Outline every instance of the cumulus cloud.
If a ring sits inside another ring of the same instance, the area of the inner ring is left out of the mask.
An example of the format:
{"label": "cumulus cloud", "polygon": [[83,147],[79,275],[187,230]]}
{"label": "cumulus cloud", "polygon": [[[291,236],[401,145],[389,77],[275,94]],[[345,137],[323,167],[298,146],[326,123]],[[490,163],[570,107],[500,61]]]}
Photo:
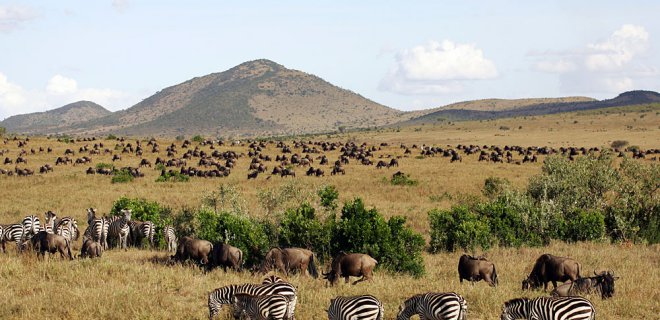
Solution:
{"label": "cumulus cloud", "polygon": [[112,110],[129,107],[138,102],[142,98],[141,94],[106,88],[79,88],[77,80],[58,74],[50,78],[45,88],[32,90],[27,90],[16,84],[10,82],[4,74],[0,73],[0,119],[13,115],[33,112],[44,111],[55,108],[74,102],[82,100],[87,100],[92,101]]}
{"label": "cumulus cloud", "polygon": [[36,18],[36,14],[31,8],[23,6],[9,5],[0,6],[0,32],[10,32],[20,27],[24,23],[32,19]]}
{"label": "cumulus cloud", "polygon": [[643,78],[654,77],[658,75],[658,68],[645,65],[643,57],[650,47],[650,36],[648,31],[642,26],[626,24],[613,32],[606,39],[587,44],[583,47],[560,51],[530,53],[529,56],[537,60],[531,65],[534,70],[543,72],[559,74],[561,90],[565,92],[586,92],[617,93],[634,89],[640,83],[649,83]]}
{"label": "cumulus cloud", "polygon": [[431,41],[426,44],[403,50],[395,55],[395,65],[387,75],[381,80],[380,89],[405,94],[441,94],[462,91],[464,83],[471,80],[493,79],[499,75],[494,62],[484,57],[483,51],[472,44],[462,44],[446,40],[441,43],[436,41]]}
{"label": "cumulus cloud", "polygon": [[128,0],[113,0],[112,3],[113,8],[119,12],[122,13],[126,11],[129,8],[130,4]]}

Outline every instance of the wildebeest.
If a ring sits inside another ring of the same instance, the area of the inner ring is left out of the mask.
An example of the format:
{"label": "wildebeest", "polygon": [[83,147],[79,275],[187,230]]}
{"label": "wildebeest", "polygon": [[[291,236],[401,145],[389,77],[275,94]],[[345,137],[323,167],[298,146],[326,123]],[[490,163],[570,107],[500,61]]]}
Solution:
{"label": "wildebeest", "polygon": [[176,254],[170,258],[175,259],[173,260],[182,262],[188,260],[192,260],[208,266],[209,262],[209,258],[213,250],[213,246],[211,242],[186,236],[181,239],[178,244]]}
{"label": "wildebeest", "polygon": [[63,259],[67,255],[69,259],[73,259],[70,247],[70,243],[67,239],[62,236],[55,234],[48,233],[45,231],[40,231],[30,239],[33,249],[40,255],[44,258],[46,252],[53,254],[59,252]]}
{"label": "wildebeest", "polygon": [[575,296],[583,294],[589,294],[593,293],[600,294],[602,299],[606,299],[612,297],[614,294],[614,282],[619,277],[615,277],[613,272],[609,271],[605,271],[598,273],[594,272],[595,276],[579,278],[574,281],[568,282],[561,285],[554,289],[551,293],[552,296],[559,297]]}
{"label": "wildebeest", "polygon": [[100,258],[102,255],[103,249],[102,245],[98,242],[94,241],[91,239],[86,239],[82,246],[81,251],[80,257],[83,258]]}
{"label": "wildebeest", "polygon": [[474,282],[483,280],[493,287],[497,286],[498,282],[495,264],[482,257],[474,257],[463,253],[459,260],[458,267],[459,279],[462,284],[464,279]]}
{"label": "wildebeest", "polygon": [[327,273],[323,273],[324,279],[327,279],[332,286],[337,283],[340,277],[345,277],[345,283],[349,283],[349,277],[352,276],[358,277],[362,276],[362,278],[354,282],[353,285],[366,280],[372,280],[373,275],[372,272],[378,262],[373,258],[367,254],[355,253],[348,254],[341,251],[333,260],[331,266],[331,270]]}
{"label": "wildebeest", "polygon": [[300,271],[304,274],[308,274],[315,278],[318,278],[318,273],[313,252],[309,250],[301,248],[272,248],[266,255],[259,269],[260,273],[266,273],[274,269],[287,275],[290,272]]}
{"label": "wildebeest", "polygon": [[557,286],[557,281],[565,282],[569,280],[574,281],[580,277],[580,271],[581,267],[579,263],[571,258],[559,257],[548,254],[542,254],[536,261],[531,273],[529,274],[528,278],[522,281],[522,290],[537,289],[543,284],[545,292],[547,289],[548,282],[552,282],[555,289]]}
{"label": "wildebeest", "polygon": [[243,261],[243,254],[240,249],[225,243],[221,243],[213,246],[211,258],[211,263],[214,267],[218,267],[222,266],[225,272],[228,267],[232,268],[236,271],[240,271],[242,267]]}

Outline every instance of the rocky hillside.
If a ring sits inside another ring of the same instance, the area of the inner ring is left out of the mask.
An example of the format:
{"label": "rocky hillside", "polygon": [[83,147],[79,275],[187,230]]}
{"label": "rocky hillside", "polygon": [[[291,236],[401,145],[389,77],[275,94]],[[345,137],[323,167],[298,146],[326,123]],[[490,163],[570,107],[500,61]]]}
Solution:
{"label": "rocky hillside", "polygon": [[110,115],[112,113],[103,107],[93,102],[87,101],[79,101],[59,108],[43,112],[18,115],[12,116],[0,122],[0,126],[4,127],[10,132],[16,132],[32,134],[57,133],[68,130],[73,126],[79,125],[83,123]]}
{"label": "rocky hillside", "polygon": [[314,75],[290,69],[268,60],[257,60],[244,63],[226,71],[192,79],[164,89],[126,110],[70,128],[69,133],[86,134],[102,134],[111,133],[131,135],[189,135],[198,133],[217,136],[238,135],[274,135],[333,131],[341,127],[351,128],[380,126],[400,121],[403,113],[371,101],[355,93],[335,86]]}

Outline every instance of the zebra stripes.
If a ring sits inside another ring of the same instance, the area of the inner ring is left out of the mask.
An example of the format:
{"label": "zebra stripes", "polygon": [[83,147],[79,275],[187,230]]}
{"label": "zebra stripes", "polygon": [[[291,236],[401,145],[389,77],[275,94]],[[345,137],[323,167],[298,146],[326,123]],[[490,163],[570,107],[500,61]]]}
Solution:
{"label": "zebra stripes", "polygon": [[430,293],[418,294],[413,296],[405,301],[397,316],[397,320],[407,320],[415,315],[419,315],[420,319],[437,320],[462,320],[466,318],[467,310],[467,305],[463,297],[455,293],[438,293],[428,292]]}
{"label": "zebra stripes", "polygon": [[535,299],[521,298],[515,299],[505,302],[501,316],[502,320],[528,319],[543,320],[594,320],[596,312],[593,305],[589,300],[579,297],[564,297],[560,298],[546,297],[540,297]]}
{"label": "zebra stripes", "polygon": [[71,242],[77,240],[79,237],[79,231],[78,227],[77,222],[74,218],[70,217],[64,217],[56,222],[55,227],[55,233],[62,236],[67,239]]}
{"label": "zebra stripes", "polygon": [[21,240],[23,239],[23,234],[24,228],[22,224],[11,224],[9,225],[2,225],[2,236],[0,240],[3,252],[7,252],[6,251],[5,243],[9,241],[14,241],[19,249],[20,249]]}
{"label": "zebra stripes", "polygon": [[87,239],[92,239],[92,240],[100,243],[105,250],[108,247],[107,242],[108,224],[105,218],[96,218],[96,209],[92,208],[87,209],[88,215],[88,226],[84,233],[83,238],[83,242]]}
{"label": "zebra stripes", "polygon": [[56,221],[57,217],[56,214],[51,211],[47,211],[45,215],[46,216],[45,223],[42,229],[42,231],[46,231],[48,233],[53,234],[55,229]]}
{"label": "zebra stripes", "polygon": [[24,218],[22,222],[23,228],[23,232],[22,237],[23,235],[23,241],[28,240],[33,236],[37,234],[41,229],[40,222],[39,218],[35,215],[29,215]]}
{"label": "zebra stripes", "polygon": [[282,278],[276,275],[268,275],[270,276],[266,276],[262,282],[262,284],[268,284],[281,283],[285,283],[286,281]]}
{"label": "zebra stripes", "polygon": [[239,294],[247,294],[255,296],[260,296],[281,295],[286,297],[289,301],[288,310],[287,314],[289,319],[293,319],[293,317],[297,300],[296,293],[296,288],[292,285],[288,283],[279,282],[277,283],[264,285],[256,284],[230,285],[216,289],[209,294],[208,303],[210,320],[214,319],[224,304],[232,304],[234,295]]}
{"label": "zebra stripes", "polygon": [[154,244],[155,226],[152,222],[148,221],[140,222],[142,221],[130,221],[130,231],[132,240],[136,246],[140,246],[142,239],[147,239],[151,248],[154,248]]}
{"label": "zebra stripes", "polygon": [[329,320],[352,320],[356,319],[363,320],[383,320],[384,309],[382,304],[376,297],[369,295],[362,295],[360,296],[355,296],[345,297],[339,296],[331,300],[330,305],[327,311]]}
{"label": "zebra stripes", "polygon": [[178,242],[174,228],[171,226],[166,226],[163,230],[164,237],[167,244],[167,250],[173,252],[175,252],[177,247],[177,240]]}
{"label": "zebra stripes", "polygon": [[235,294],[233,298],[234,318],[239,319],[244,315],[249,319],[254,320],[280,320],[289,319],[288,313],[289,307],[289,299],[285,296],[281,295],[257,296],[246,294]]}
{"label": "zebra stripes", "polygon": [[111,239],[115,239],[117,243],[117,246],[123,249],[127,249],[127,243],[130,231],[129,220],[130,222],[132,212],[129,210],[121,210],[123,216],[116,216],[108,218],[107,222],[109,223],[108,237]]}

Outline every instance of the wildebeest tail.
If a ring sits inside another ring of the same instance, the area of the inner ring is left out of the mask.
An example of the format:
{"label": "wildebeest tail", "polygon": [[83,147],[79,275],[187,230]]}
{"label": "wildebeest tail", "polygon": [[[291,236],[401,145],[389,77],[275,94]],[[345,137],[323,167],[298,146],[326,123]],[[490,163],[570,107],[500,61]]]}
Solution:
{"label": "wildebeest tail", "polygon": [[318,271],[315,262],[314,254],[313,253],[310,257],[310,261],[308,265],[308,271],[313,278],[318,278]]}
{"label": "wildebeest tail", "polygon": [[496,268],[494,262],[493,264],[493,268],[492,273],[493,271],[492,279],[493,283],[494,283],[496,287],[498,283]]}

